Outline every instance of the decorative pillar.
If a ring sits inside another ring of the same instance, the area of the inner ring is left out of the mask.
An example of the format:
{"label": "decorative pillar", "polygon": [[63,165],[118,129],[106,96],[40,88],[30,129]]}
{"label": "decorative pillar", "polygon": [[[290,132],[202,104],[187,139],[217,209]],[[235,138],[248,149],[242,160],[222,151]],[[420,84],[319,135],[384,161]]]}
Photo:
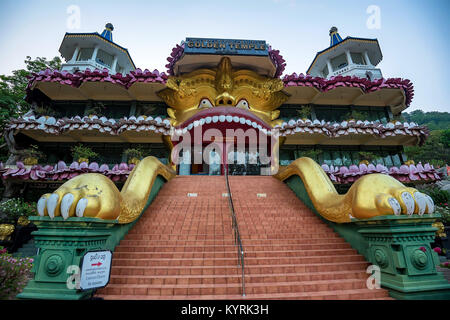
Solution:
{"label": "decorative pillar", "polygon": [[34,216],[29,218],[39,229],[33,233],[35,244],[39,251],[34,260],[32,271],[34,274],[34,279],[30,280],[25,289],[16,297],[24,299],[47,299],[72,300],[87,299],[93,294],[93,290],[88,290],[84,291],[74,288],[69,288],[68,283],[69,277],[73,276],[73,268],[80,267],[81,262],[84,255],[87,251],[112,249],[108,243],[108,239],[111,235],[115,226],[117,225],[117,221],[113,220],[108,221],[95,218],[74,218],[64,221],[62,217],[56,217],[52,219],[45,217]]}
{"label": "decorative pillar", "polygon": [[71,60],[68,62],[73,63],[77,61],[77,57],[80,51],[80,47],[78,45],[75,49],[74,53]]}
{"label": "decorative pillar", "polygon": [[440,272],[436,270],[439,260],[437,254],[432,250],[431,245],[434,241],[436,228],[432,225],[440,215],[411,216],[381,216],[370,219],[360,220],[355,220],[354,224],[358,227],[358,231],[367,242],[366,259],[373,264],[379,266],[381,273],[381,285],[389,290],[391,297],[410,300],[421,299],[450,299],[450,285]]}
{"label": "decorative pillar", "polygon": [[98,53],[99,48],[98,44],[96,47],[95,45],[94,51],[92,57],[93,62],[96,62],[96,58]]}
{"label": "decorative pillar", "polygon": [[331,64],[330,59],[327,59],[326,61],[329,73],[328,75],[330,76],[334,71]]}
{"label": "decorative pillar", "polygon": [[367,51],[364,51],[364,58],[368,66],[373,66],[369,58],[368,53]]}
{"label": "decorative pillar", "polygon": [[111,69],[111,73],[115,74],[116,72],[117,65],[118,59],[117,55],[115,55],[114,58]]}
{"label": "decorative pillar", "polygon": [[346,49],[345,54],[346,52],[347,62],[350,67],[351,63],[352,65],[353,63],[350,52],[351,51],[347,50]]}

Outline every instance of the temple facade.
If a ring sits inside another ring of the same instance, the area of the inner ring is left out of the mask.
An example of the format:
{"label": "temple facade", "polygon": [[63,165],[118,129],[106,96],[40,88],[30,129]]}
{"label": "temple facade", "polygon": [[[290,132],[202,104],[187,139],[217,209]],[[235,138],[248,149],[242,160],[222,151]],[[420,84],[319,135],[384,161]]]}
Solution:
{"label": "temple facade", "polygon": [[102,33],[66,33],[59,50],[65,61],[60,70],[44,70],[31,76],[25,98],[33,107],[28,113],[9,122],[4,133],[11,155],[0,168],[6,198],[20,197],[37,202],[37,215],[29,218],[38,229],[31,234],[37,251],[33,266],[33,278],[18,297],[25,299],[88,299],[95,296],[105,299],[399,299],[450,298],[450,285],[436,269],[439,259],[431,246],[437,229],[431,226],[438,219],[432,198],[414,188],[414,184],[438,180],[440,176],[430,164],[410,162],[403,153],[404,146],[423,144],[428,134],[427,127],[397,121],[396,117],[410,106],[414,93],[410,80],[395,78],[385,79],[377,66],[383,58],[378,40],[352,37],[342,38],[336,27],[330,28],[330,46],[317,53],[306,73],[283,74],[286,64],[280,53],[263,40],[187,38],[173,48],[164,72],[136,68],[127,49],[113,41],[113,25],[108,23]]}
{"label": "temple facade", "polygon": [[[5,197],[12,197],[21,192],[29,200],[36,200],[38,195],[83,172],[101,172],[119,184],[125,180],[134,165],[125,151],[138,148],[141,152],[140,157],[152,155],[169,165],[171,148],[168,137],[172,128],[171,109],[160,94],[168,85],[168,76],[178,77],[203,68],[216,68],[223,57],[228,57],[233,70],[249,69],[261,76],[279,79],[284,97],[272,115],[278,122],[274,127],[280,131],[279,166],[285,166],[301,156],[309,156],[319,163],[335,184],[349,184],[362,175],[375,172],[387,173],[405,183],[439,179],[431,165],[408,163],[402,148],[407,145],[422,145],[428,134],[428,129],[413,123],[402,123],[394,119],[410,105],[414,94],[413,85],[409,80],[396,78],[384,79],[380,69],[375,68],[383,58],[378,40],[352,37],[342,38],[334,26],[330,31],[330,46],[318,52],[306,73],[282,75],[286,64],[280,53],[264,41],[207,39],[187,38],[173,49],[168,59],[167,72],[136,69],[128,50],[112,41],[113,25],[108,23],[102,33],[66,33],[58,51],[65,60],[60,70],[45,70],[33,76],[28,85],[26,99],[33,106],[32,111],[17,119],[12,119],[5,133],[12,156],[0,169],[3,180],[7,182]],[[247,151],[229,154],[230,174],[247,175],[259,174],[259,165],[248,164],[249,160],[258,156]],[[186,159],[191,165],[179,164],[176,169],[179,174],[210,174],[209,166]],[[96,153],[95,157],[86,161],[74,158],[72,148],[80,144]],[[31,145],[46,156],[34,160],[27,156]],[[193,154],[185,153],[184,158],[193,158]],[[234,106],[238,101],[229,100]]]}

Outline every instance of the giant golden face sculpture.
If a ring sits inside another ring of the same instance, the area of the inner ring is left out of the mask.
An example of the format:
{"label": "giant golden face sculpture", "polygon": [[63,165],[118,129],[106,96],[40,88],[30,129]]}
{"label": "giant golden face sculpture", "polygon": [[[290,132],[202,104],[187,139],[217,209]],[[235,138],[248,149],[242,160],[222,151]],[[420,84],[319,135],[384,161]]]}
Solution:
{"label": "giant golden face sculpture", "polygon": [[[167,88],[159,92],[159,96],[170,106],[167,111],[171,119],[171,123],[175,128],[189,124],[191,120],[200,118],[204,115],[212,116],[226,114],[247,117],[270,129],[282,120],[277,120],[280,112],[276,109],[287,100],[288,96],[282,92],[283,84],[281,80],[264,77],[250,70],[233,70],[230,58],[223,58],[216,69],[201,69],[182,76],[169,78],[167,82]],[[213,108],[222,107],[219,109]]]}

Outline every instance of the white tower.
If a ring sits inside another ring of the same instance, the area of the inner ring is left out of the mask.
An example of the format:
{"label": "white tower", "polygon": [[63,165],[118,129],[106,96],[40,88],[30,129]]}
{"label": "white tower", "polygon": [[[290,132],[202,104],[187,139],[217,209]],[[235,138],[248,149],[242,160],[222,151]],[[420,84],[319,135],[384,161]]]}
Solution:
{"label": "white tower", "polygon": [[113,42],[112,35],[114,28],[112,24],[108,23],[105,27],[104,31],[100,34],[96,32],[92,33],[66,33],[59,49],[62,56],[67,62],[62,64],[61,71],[65,70],[71,72],[82,71],[88,68],[92,71],[96,69],[102,70],[106,68],[112,74],[121,73],[125,75],[136,68],[126,48],[124,48]]}
{"label": "white tower", "polygon": [[342,39],[336,27],[330,28],[330,46],[327,48],[317,53],[312,63],[307,72],[312,76],[327,78],[340,75],[345,76],[355,76],[361,78],[366,78],[372,80],[382,78],[382,74],[380,69],[376,67],[382,59],[382,53],[377,39],[367,39],[363,38],[349,37]]}

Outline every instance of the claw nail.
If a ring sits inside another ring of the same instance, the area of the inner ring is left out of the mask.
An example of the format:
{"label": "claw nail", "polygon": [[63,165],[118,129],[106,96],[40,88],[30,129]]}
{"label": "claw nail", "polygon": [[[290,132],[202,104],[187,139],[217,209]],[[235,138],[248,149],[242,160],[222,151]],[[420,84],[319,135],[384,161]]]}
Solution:
{"label": "claw nail", "polygon": [[49,217],[53,219],[55,215],[55,210],[59,197],[59,195],[55,193],[54,193],[50,195],[47,200],[47,205],[48,213]]}
{"label": "claw nail", "polygon": [[74,198],[74,196],[71,193],[65,194],[61,201],[61,206],[60,208],[62,217],[63,217],[65,221],[69,216],[69,210],[73,202]]}
{"label": "claw nail", "polygon": [[41,197],[38,202],[37,205],[37,209],[39,216],[43,217],[45,212],[46,199],[45,197]]}
{"label": "claw nail", "polygon": [[408,192],[403,192],[401,195],[401,197],[406,207],[407,211],[406,213],[409,215],[411,215],[414,213],[414,209],[415,205],[414,201],[410,193]]}
{"label": "claw nail", "polygon": [[427,213],[430,214],[434,212],[434,202],[433,200],[429,195],[425,194],[424,195],[427,200],[427,209],[428,207]]}
{"label": "claw nail", "polygon": [[77,217],[83,217],[84,212],[88,203],[88,200],[85,198],[83,198],[79,200],[76,207],[76,213]]}
{"label": "claw nail", "polygon": [[389,198],[388,201],[393,210],[395,215],[400,215],[401,211],[401,207],[398,201],[394,198]]}
{"label": "claw nail", "polygon": [[414,197],[419,208],[418,209],[418,215],[423,215],[425,211],[426,207],[426,200],[425,196],[421,193],[419,192],[415,192],[414,195]]}

